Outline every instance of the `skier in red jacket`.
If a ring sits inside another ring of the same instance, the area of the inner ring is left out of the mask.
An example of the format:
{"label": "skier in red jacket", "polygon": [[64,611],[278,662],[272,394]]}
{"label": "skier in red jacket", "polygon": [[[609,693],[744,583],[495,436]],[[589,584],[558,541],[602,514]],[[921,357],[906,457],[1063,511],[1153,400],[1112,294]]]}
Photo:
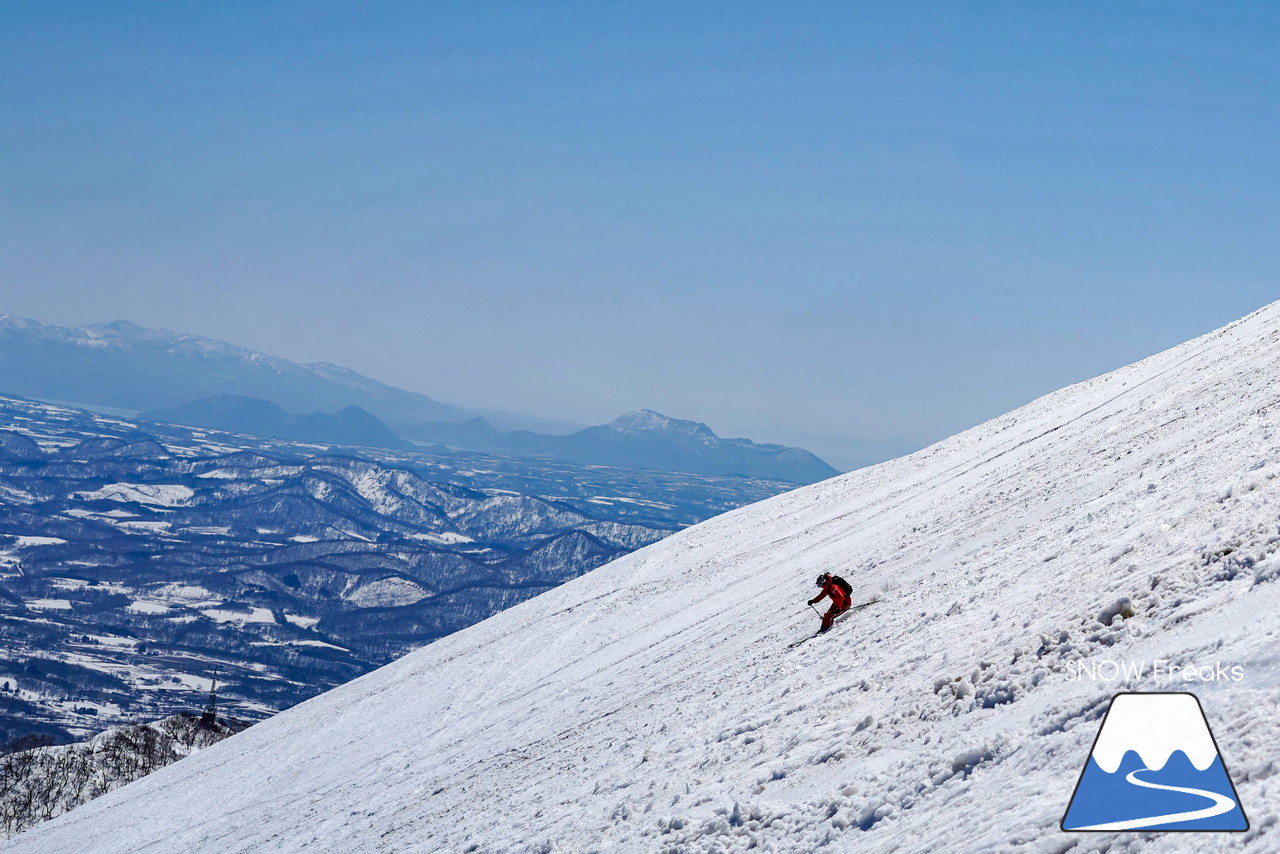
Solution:
{"label": "skier in red jacket", "polygon": [[822,587],[821,592],[807,603],[812,606],[826,597],[830,597],[832,604],[823,617],[819,633],[825,632],[830,629],[835,618],[849,609],[851,605],[851,601],[848,583],[836,576],[824,572],[816,579],[816,584]]}

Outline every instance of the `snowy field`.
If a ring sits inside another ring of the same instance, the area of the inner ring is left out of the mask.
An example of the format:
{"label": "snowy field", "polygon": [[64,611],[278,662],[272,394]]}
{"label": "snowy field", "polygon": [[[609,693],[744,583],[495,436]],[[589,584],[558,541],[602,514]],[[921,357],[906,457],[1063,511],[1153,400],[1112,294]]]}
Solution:
{"label": "snowy field", "polygon": [[[5,854],[316,852],[703,852],[1280,851],[1280,447],[1280,308],[1278,303],[1231,326],[1119,371],[1054,394],[919,453],[755,504],[676,534],[308,702],[9,842]],[[1064,833],[1058,827],[1112,694],[1125,690],[1192,690],[1198,695],[1252,827],[1236,834]],[[842,620],[830,634],[789,649],[818,622],[806,604],[817,572],[833,569],[854,582],[856,601],[880,600]],[[1194,683],[1167,676],[1171,668],[1207,668]],[[1087,677],[1135,665],[1142,673],[1109,681]]]}

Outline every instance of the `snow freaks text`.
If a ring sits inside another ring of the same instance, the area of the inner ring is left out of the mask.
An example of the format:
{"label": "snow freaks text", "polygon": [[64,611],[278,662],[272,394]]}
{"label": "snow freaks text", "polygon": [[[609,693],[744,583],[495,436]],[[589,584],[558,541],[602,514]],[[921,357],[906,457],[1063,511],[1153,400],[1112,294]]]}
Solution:
{"label": "snow freaks text", "polygon": [[1068,663],[1065,676],[1067,681],[1089,681],[1110,682],[1147,679],[1163,682],[1195,683],[1200,682],[1238,682],[1244,679],[1245,673],[1243,665],[1218,661],[1186,664],[1175,663],[1162,659],[1150,661],[1135,659],[1119,660],[1109,659],[1083,660]]}

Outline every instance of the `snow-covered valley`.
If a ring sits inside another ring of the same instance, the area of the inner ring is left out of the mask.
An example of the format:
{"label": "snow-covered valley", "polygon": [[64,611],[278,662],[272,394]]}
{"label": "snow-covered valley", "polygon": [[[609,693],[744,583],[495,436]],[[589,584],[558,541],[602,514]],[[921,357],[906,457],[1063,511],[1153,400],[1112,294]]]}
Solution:
{"label": "snow-covered valley", "polygon": [[788,489],[790,484],[455,453],[319,446],[125,419],[0,395],[0,745],[37,732],[61,740],[197,708],[217,671],[229,715],[248,722],[276,712],[698,520]]}
{"label": "snow-covered valley", "polygon": [[[915,454],[757,503],[684,530],[265,721],[245,732],[11,840],[2,850],[14,854],[136,854],[140,852],[489,852],[1139,851],[1280,850],[1280,446],[1280,303],[1227,327],[1111,374],[1068,388]],[[1058,827],[1111,697],[1121,690],[1196,692],[1252,826],[1237,834],[1065,833]],[[842,620],[830,634],[789,648],[815,628],[813,577],[832,569],[855,583],[855,602],[877,601]]]}

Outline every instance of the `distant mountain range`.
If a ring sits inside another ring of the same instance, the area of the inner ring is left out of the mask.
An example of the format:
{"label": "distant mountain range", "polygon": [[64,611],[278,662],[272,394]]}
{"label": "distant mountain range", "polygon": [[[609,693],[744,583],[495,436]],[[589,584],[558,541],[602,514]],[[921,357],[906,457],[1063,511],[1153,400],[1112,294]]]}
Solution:
{"label": "distant mountain range", "polygon": [[312,443],[356,445],[406,450],[414,448],[413,444],[401,438],[382,421],[358,406],[349,406],[333,414],[319,413],[293,416],[271,402],[237,395],[223,394],[208,397],[179,406],[145,412],[140,415],[146,420],[211,428],[221,430]]}
{"label": "distant mountain range", "polygon": [[405,439],[483,453],[554,458],[580,463],[713,475],[736,475],[805,484],[838,474],[837,470],[803,449],[719,437],[703,423],[675,419],[647,410],[628,414],[608,424],[570,432],[574,425],[510,413],[469,410],[378,382],[341,366],[324,363],[303,365],[223,342],[192,335],[149,329],[124,321],[68,329],[0,315],[0,391],[38,399],[143,412],[147,419],[300,441],[403,448]]}
{"label": "distant mountain range", "polygon": [[505,429],[526,429],[561,433],[579,426],[513,413],[474,410],[450,405],[373,380],[349,369],[328,363],[300,364],[232,344],[198,336],[148,328],[126,321],[67,328],[0,314],[0,391],[23,396],[140,411],[178,406],[203,397],[228,394],[265,400],[293,413],[331,412],[357,405],[390,424],[412,424],[424,421],[458,421],[482,416]]}
{"label": "distant mountain range", "polygon": [[456,448],[522,456],[544,456],[586,464],[601,464],[636,468],[678,471],[712,475],[739,475],[807,484],[836,475],[838,471],[806,450],[772,444],[758,444],[746,439],[718,437],[706,424],[673,418],[647,409],[624,415],[607,424],[588,428],[566,435],[544,435],[525,431],[499,432],[482,417],[459,423],[435,423],[419,425],[405,432],[411,438],[436,442]]}

